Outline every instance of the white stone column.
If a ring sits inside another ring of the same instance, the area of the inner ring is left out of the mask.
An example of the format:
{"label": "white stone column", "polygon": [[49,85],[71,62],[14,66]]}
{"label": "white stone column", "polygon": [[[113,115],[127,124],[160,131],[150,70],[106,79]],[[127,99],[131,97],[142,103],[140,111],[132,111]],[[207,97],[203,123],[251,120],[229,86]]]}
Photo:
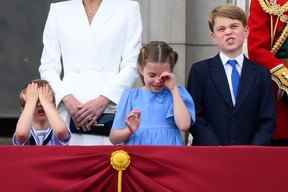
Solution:
{"label": "white stone column", "polygon": [[247,12],[248,12],[250,3],[250,0],[234,0],[234,4],[240,7]]}
{"label": "white stone column", "polygon": [[[233,0],[235,5],[236,5],[242,8],[247,14],[248,17],[249,12],[250,0]],[[245,42],[243,46],[243,51],[246,56],[248,56],[247,40],[245,40]]]}
{"label": "white stone column", "polygon": [[186,0],[138,0],[141,6],[141,10],[143,19],[144,31],[143,38],[144,36],[144,43],[155,40],[165,41],[175,49],[179,55],[179,59],[176,66],[174,70],[178,82],[183,84],[185,83],[186,61]]}

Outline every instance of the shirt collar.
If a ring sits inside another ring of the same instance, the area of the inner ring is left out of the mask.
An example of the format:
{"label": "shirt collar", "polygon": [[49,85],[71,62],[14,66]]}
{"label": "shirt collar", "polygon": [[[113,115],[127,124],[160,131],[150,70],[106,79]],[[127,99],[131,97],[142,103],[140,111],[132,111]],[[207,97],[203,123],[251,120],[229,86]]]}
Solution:
{"label": "shirt collar", "polygon": [[236,57],[235,58],[231,58],[226,55],[222,52],[220,52],[219,55],[222,62],[225,67],[225,64],[227,64],[227,61],[233,59],[231,60],[236,60],[240,68],[242,68],[244,59],[244,54],[242,53]]}

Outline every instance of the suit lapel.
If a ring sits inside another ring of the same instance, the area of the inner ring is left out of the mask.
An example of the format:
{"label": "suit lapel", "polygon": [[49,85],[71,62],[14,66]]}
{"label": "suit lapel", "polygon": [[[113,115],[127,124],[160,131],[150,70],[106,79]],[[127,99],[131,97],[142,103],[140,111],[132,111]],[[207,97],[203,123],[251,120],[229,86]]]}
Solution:
{"label": "suit lapel", "polygon": [[250,89],[253,84],[255,75],[256,75],[254,69],[253,64],[250,63],[246,57],[244,57],[243,65],[241,74],[240,85],[238,93],[236,100],[236,107],[240,106],[241,104],[245,99],[245,98],[248,94]]}
{"label": "suit lapel", "polygon": [[217,57],[216,55],[210,64],[209,62],[209,69],[211,69],[211,75],[212,79],[215,84],[216,89],[220,92],[224,99],[227,104],[231,107],[233,107],[229,86],[225,71],[221,60],[218,54]]}

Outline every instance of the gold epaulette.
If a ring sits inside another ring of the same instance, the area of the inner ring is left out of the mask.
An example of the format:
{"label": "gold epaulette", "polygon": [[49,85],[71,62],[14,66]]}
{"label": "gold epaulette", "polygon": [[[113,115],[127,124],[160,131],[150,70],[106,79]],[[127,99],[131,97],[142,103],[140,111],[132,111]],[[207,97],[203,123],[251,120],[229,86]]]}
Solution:
{"label": "gold epaulette", "polygon": [[288,94],[288,68],[286,67],[282,64],[279,65],[270,70],[272,74],[272,80],[277,84],[279,88],[283,90]]}
{"label": "gold epaulette", "polygon": [[274,44],[271,50],[271,52],[275,55],[285,42],[287,40],[288,36],[288,24],[286,24],[286,25],[280,36]]}
{"label": "gold epaulette", "polygon": [[[276,3],[271,3],[267,0],[258,0],[260,5],[264,11],[270,15],[273,15],[278,17],[276,18],[280,18],[281,21],[286,23],[286,25],[284,29],[281,33],[281,34],[276,41],[274,41],[274,37],[275,29],[271,29],[274,33],[271,32],[271,37],[272,35],[271,41],[272,41],[271,45],[271,49],[270,51],[275,55],[286,41],[288,37],[288,18],[284,13],[288,11],[288,1],[282,5],[282,6]],[[278,22],[276,22],[276,28]]]}
{"label": "gold epaulette", "polygon": [[283,13],[287,12],[288,10],[288,2],[287,2],[283,5],[282,6],[278,4],[271,3],[267,0],[258,0],[260,5],[265,12],[271,15],[279,16],[279,17],[283,15]]}

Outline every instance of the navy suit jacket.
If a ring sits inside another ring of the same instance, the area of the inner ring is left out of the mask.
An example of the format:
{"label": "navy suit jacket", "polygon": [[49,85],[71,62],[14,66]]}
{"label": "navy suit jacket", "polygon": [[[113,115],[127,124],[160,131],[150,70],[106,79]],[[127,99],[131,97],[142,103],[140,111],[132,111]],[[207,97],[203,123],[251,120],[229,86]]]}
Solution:
{"label": "navy suit jacket", "polygon": [[194,100],[196,107],[196,121],[192,126],[190,130],[194,138],[192,144],[199,145],[264,145],[269,144],[275,127],[275,102],[272,90],[272,83],[270,71],[250,61],[245,56],[241,74],[240,85],[235,106],[233,105],[226,75],[222,62],[218,54],[215,57],[193,64],[190,72],[188,84],[188,89]]}

